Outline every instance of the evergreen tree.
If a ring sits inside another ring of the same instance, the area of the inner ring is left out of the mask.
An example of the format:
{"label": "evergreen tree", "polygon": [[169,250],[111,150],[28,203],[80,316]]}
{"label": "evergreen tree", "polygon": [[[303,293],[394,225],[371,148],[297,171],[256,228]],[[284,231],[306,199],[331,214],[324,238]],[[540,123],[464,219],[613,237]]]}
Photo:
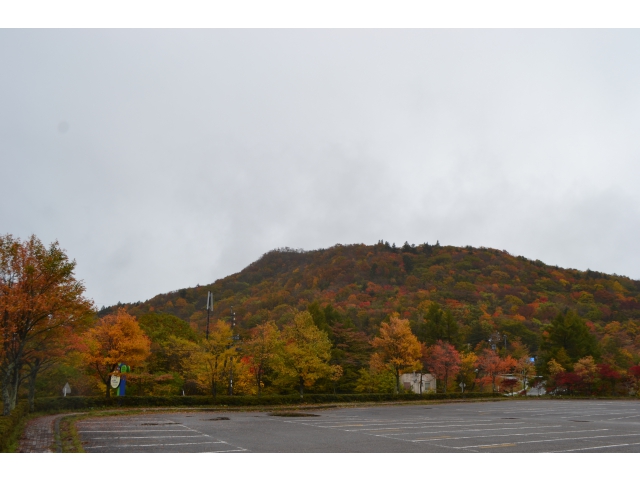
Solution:
{"label": "evergreen tree", "polygon": [[580,317],[573,311],[568,311],[565,313],[560,313],[554,318],[546,329],[546,333],[543,337],[542,349],[549,358],[555,357],[563,349],[571,363],[573,363],[586,356],[592,356],[598,359],[598,347],[596,337],[592,335],[587,326],[585,320]]}

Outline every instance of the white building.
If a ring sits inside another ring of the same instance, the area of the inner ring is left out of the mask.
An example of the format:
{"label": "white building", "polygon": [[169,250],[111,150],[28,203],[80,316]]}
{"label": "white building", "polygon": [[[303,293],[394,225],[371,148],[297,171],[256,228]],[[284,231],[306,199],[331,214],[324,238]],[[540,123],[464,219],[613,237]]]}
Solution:
{"label": "white building", "polygon": [[431,374],[416,372],[411,373],[405,373],[400,376],[400,382],[406,390],[410,390],[418,394],[422,393],[435,392],[436,390],[436,378]]}

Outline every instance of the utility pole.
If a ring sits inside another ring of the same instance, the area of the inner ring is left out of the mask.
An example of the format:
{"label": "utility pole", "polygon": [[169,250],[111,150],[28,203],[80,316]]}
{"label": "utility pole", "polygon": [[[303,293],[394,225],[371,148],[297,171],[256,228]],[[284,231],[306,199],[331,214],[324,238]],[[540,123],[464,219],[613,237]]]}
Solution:
{"label": "utility pole", "polygon": [[[237,338],[235,334],[235,313],[231,305],[231,322],[232,344],[235,350],[235,342]],[[230,358],[230,373],[229,378],[228,395],[233,395],[233,354]]]}
{"label": "utility pole", "polygon": [[207,298],[207,318],[206,337],[207,341],[209,337],[210,317],[210,312],[212,311],[213,307],[213,301],[212,294],[209,290]]}

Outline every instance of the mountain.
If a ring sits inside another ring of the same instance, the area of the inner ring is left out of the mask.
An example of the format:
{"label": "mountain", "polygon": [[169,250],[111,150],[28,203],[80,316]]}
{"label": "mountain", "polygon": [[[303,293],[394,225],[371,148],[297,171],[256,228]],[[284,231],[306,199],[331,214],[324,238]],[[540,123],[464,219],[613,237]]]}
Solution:
{"label": "mountain", "polygon": [[235,311],[239,330],[248,329],[270,318],[281,324],[291,318],[295,310],[310,309],[318,322],[346,321],[370,336],[375,334],[379,324],[394,311],[409,319],[417,332],[429,307],[435,302],[451,313],[459,325],[461,342],[475,345],[497,331],[525,343],[534,354],[545,326],[560,313],[572,310],[585,319],[591,332],[600,338],[607,333],[607,325],[615,324],[618,331],[622,328],[636,345],[640,335],[640,282],[623,276],[561,268],[496,249],[431,245],[427,244],[396,247],[381,241],[374,245],[336,245],[331,248],[307,251],[286,248],[270,251],[240,272],[206,285],[160,294],[147,301],[109,307],[99,311],[103,315],[123,306],[136,316],[152,312],[169,313],[189,322],[194,328],[203,330],[207,322],[206,308],[207,292],[211,291],[215,300],[211,319],[228,318],[232,307]]}

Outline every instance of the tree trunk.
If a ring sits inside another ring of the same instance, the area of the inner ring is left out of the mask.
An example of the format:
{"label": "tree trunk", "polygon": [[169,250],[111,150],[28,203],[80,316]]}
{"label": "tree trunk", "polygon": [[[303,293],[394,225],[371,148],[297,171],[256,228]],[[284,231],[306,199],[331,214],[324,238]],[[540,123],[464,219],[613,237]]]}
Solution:
{"label": "tree trunk", "polygon": [[399,375],[399,370],[396,369],[395,373],[396,381],[395,390],[395,394],[399,394],[400,386],[399,379],[400,373]]}
{"label": "tree trunk", "polygon": [[35,374],[30,374],[29,376],[28,389],[28,397],[29,411],[34,413],[35,409],[35,404],[34,406],[35,398]]}
{"label": "tree trunk", "polygon": [[300,397],[302,400],[303,396],[303,392],[304,384],[303,378],[301,375],[299,378],[299,389]]}
{"label": "tree trunk", "polygon": [[111,384],[110,386],[111,380],[111,375],[109,375],[107,376],[106,387],[106,398],[110,398],[110,392]]}
{"label": "tree trunk", "polygon": [[29,372],[28,381],[28,397],[29,411],[34,413],[35,409],[35,388],[36,378],[41,366],[39,361],[36,361],[35,365],[32,366]]}
{"label": "tree trunk", "polygon": [[14,410],[16,406],[17,398],[18,393],[21,382],[20,372],[22,368],[22,364],[19,364],[14,368],[11,380],[12,385],[10,389],[10,409]]}
{"label": "tree trunk", "polygon": [[261,371],[260,369],[257,375],[257,379],[258,397],[262,396],[261,395]]}
{"label": "tree trunk", "polygon": [[11,393],[10,391],[11,387],[10,380],[11,376],[11,372],[7,371],[3,377],[2,382],[2,389],[3,411],[3,415],[6,416],[10,415],[11,411],[10,404]]}

